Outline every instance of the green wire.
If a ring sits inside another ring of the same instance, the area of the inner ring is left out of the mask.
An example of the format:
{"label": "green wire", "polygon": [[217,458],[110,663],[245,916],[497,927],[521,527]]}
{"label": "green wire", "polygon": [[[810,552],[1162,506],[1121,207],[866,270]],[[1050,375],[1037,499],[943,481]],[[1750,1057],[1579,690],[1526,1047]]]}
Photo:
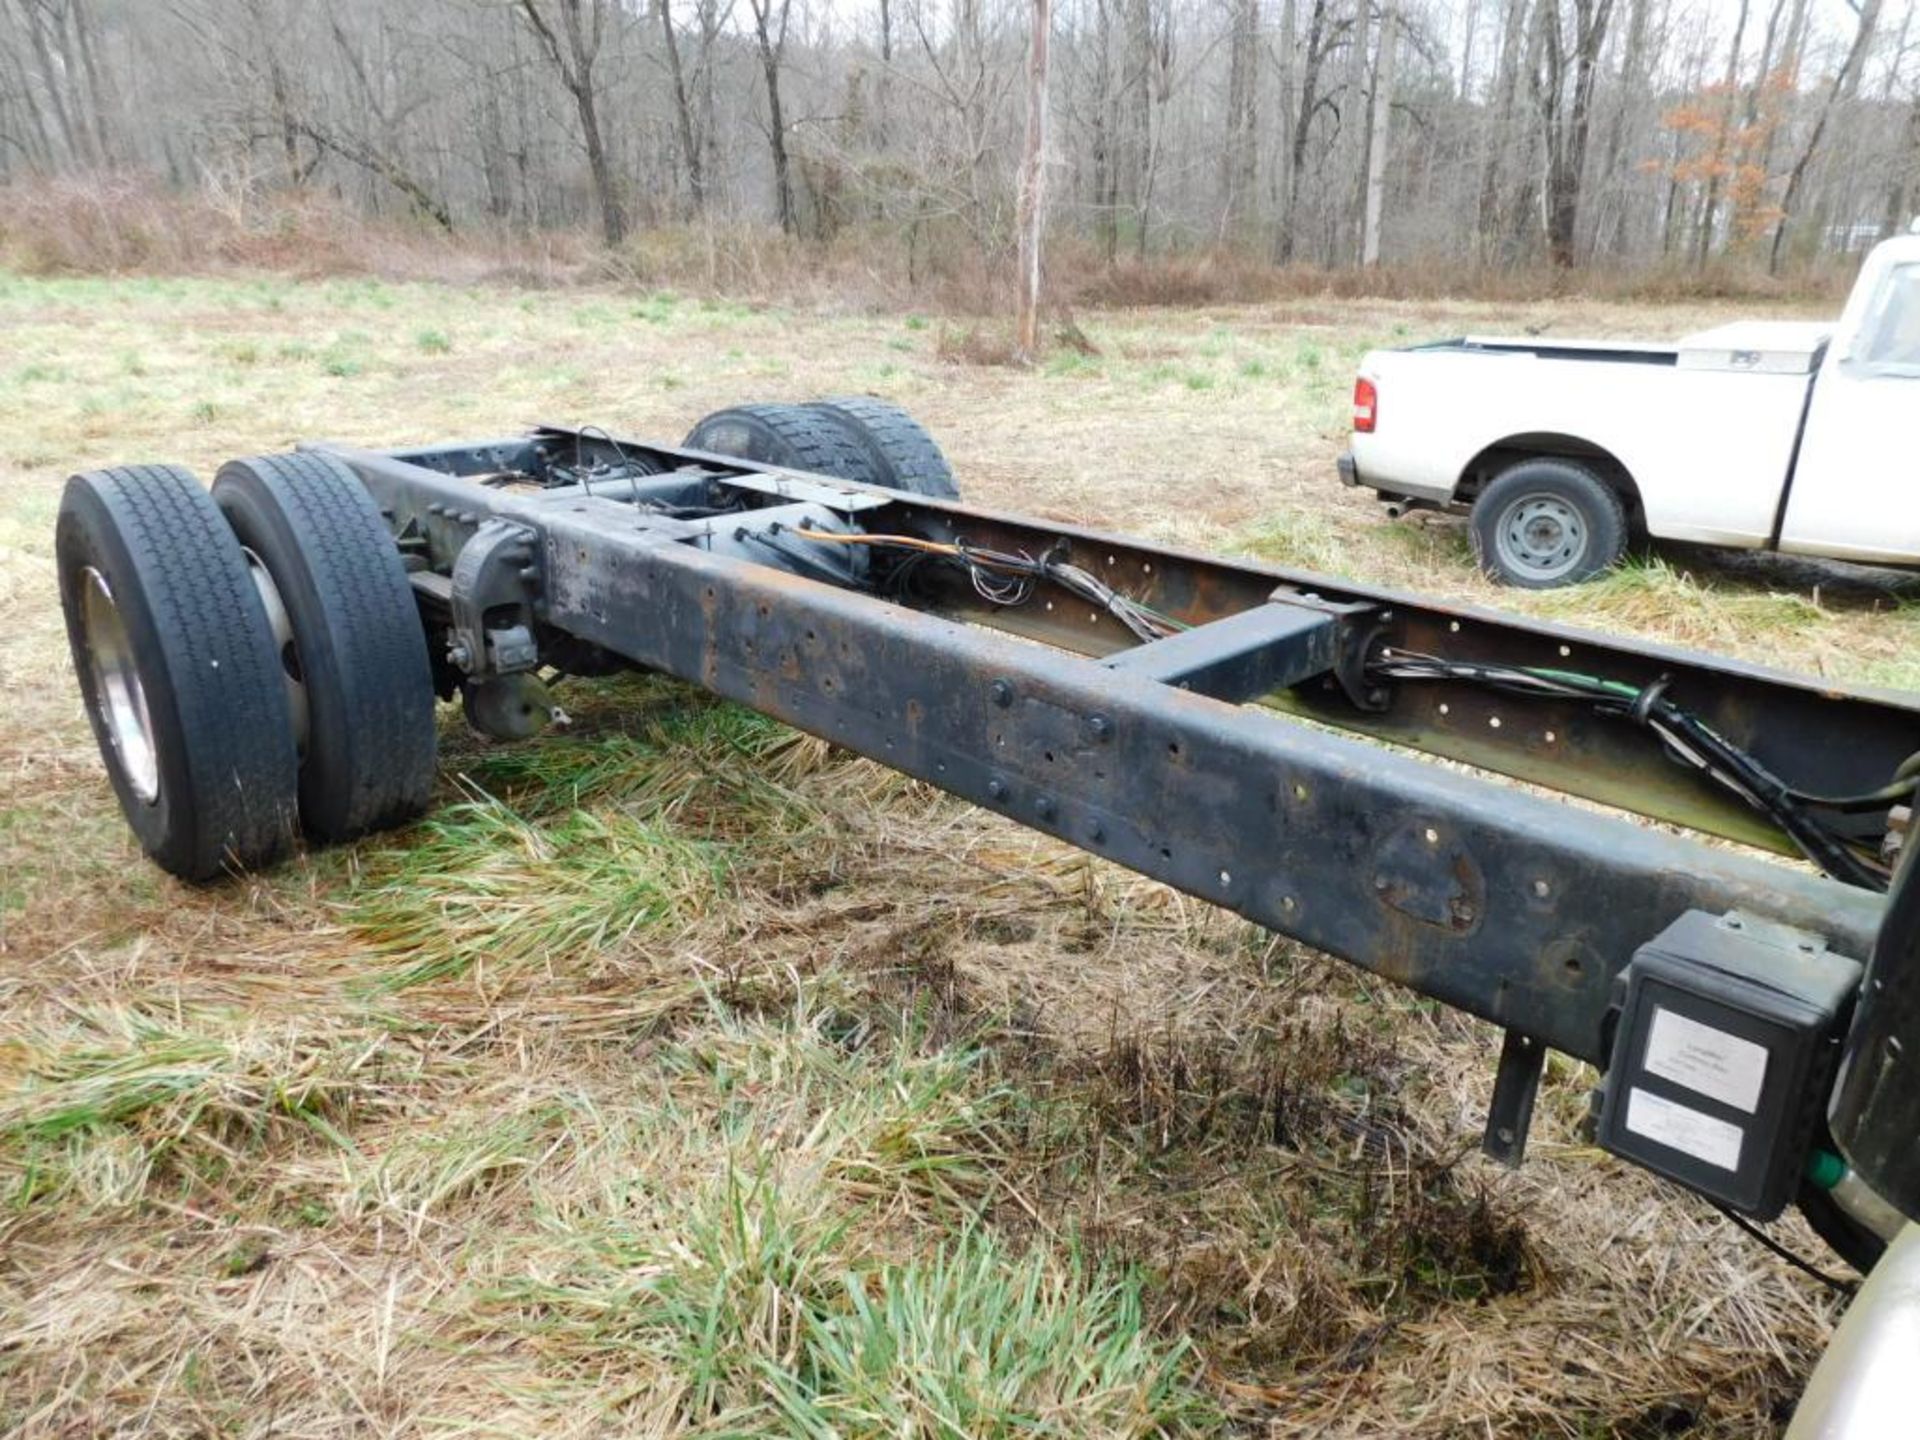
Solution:
{"label": "green wire", "polygon": [[1641,692],[1640,688],[1619,682],[1573,672],[1540,667],[1541,668],[1523,669],[1519,672],[1566,684],[1601,690],[1624,697],[1637,697]]}

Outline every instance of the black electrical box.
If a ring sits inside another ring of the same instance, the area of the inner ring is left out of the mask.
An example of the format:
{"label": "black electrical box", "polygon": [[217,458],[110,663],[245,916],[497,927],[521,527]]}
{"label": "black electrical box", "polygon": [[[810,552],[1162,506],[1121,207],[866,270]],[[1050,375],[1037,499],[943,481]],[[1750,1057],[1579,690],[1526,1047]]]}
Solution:
{"label": "black electrical box", "polygon": [[1863,973],[1859,962],[1830,953],[1818,937],[1749,916],[1690,911],[1641,948],[1614,982],[1618,1016],[1600,1099],[1597,1134],[1601,1146],[1751,1216],[1771,1219],[1795,1196],[1808,1147],[1822,1121],[1848,1013]]}

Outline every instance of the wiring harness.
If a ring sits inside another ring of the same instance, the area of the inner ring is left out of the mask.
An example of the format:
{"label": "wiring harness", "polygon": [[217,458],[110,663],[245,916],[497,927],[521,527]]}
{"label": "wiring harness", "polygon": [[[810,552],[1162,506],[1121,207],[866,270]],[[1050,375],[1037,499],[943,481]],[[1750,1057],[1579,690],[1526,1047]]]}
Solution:
{"label": "wiring harness", "polygon": [[1067,561],[1064,543],[1037,557],[1021,552],[1008,552],[971,545],[963,540],[944,542],[904,535],[847,533],[795,528],[792,535],[816,543],[878,547],[902,552],[906,562],[894,568],[893,583],[907,584],[915,565],[929,561],[961,568],[969,576],[973,589],[984,601],[997,606],[1019,606],[1031,600],[1038,582],[1051,583],[1085,600],[1114,617],[1140,640],[1148,642],[1166,637],[1186,628],[1181,622],[1119,592],[1089,572]]}
{"label": "wiring harness", "polygon": [[[1525,698],[1586,702],[1596,714],[1644,727],[1658,738],[1668,756],[1734,794],[1778,828],[1806,857],[1830,876],[1856,886],[1883,891],[1889,886],[1891,869],[1872,843],[1837,826],[1832,816],[1881,812],[1913,797],[1920,784],[1920,754],[1902,764],[1888,785],[1859,795],[1825,796],[1800,790],[1775,775],[1755,757],[1668,697],[1668,677],[1640,686],[1560,669],[1481,663],[1388,648],[1370,660],[1365,672],[1371,682],[1446,682],[1470,684]],[[819,545],[871,547],[900,557],[886,575],[890,587],[905,588],[920,565],[931,563],[963,570],[977,595],[991,605],[1009,607],[1029,603],[1041,583],[1057,586],[1113,616],[1143,643],[1164,638],[1189,627],[1118,590],[1067,559],[1064,543],[1038,556],[908,535],[852,533],[796,528],[791,535]]]}
{"label": "wiring harness", "polygon": [[1890,882],[1890,868],[1860,838],[1845,833],[1817,812],[1866,813],[1883,810],[1911,797],[1920,785],[1920,754],[1904,761],[1889,784],[1874,791],[1848,796],[1824,796],[1802,791],[1778,778],[1754,757],[1667,697],[1667,676],[1641,687],[1570,671],[1457,661],[1410,651],[1386,649],[1368,664],[1368,677],[1385,681],[1447,681],[1473,684],[1520,697],[1589,701],[1594,713],[1641,725],[1657,735],[1669,756],[1735,794],[1778,827],[1811,860],[1832,877],[1857,886],[1884,891]]}

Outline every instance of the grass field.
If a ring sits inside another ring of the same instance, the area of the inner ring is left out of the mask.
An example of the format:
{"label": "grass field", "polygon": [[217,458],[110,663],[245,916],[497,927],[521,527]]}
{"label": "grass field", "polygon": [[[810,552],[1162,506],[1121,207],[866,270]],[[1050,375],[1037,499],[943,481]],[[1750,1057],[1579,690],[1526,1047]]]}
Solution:
{"label": "grass field", "polygon": [[865,390],[905,402],[948,444],[969,499],[1701,645],[1846,680],[1920,685],[1920,613],[1876,586],[1685,555],[1648,559],[1595,587],[1526,599],[1481,584],[1456,525],[1391,524],[1332,479],[1357,354],[1394,338],[1551,323],[1555,333],[1675,332],[1726,312],[1348,302],[1081,317],[1100,353],[1068,353],[1030,373],[972,365],[943,321],[778,311],[667,296],[248,279],[0,281],[0,1429],[25,1436],[1305,1434],[1751,1436],[1776,1429],[1831,1324],[1830,1299],[1697,1205],[1578,1142],[1590,1072],[1553,1068],[1524,1172],[1497,1172],[1473,1152],[1497,1050],[1490,1031],[774,724],[655,679],[571,685],[572,733],[516,748],[485,744],[445,717],[440,806],[415,830],[199,892],[143,864],[117,816],[77,702],[54,595],[50,536],[64,474],[119,459],[217,463],[319,436],[380,445],[499,431],[548,417],[671,437],[720,404]]}

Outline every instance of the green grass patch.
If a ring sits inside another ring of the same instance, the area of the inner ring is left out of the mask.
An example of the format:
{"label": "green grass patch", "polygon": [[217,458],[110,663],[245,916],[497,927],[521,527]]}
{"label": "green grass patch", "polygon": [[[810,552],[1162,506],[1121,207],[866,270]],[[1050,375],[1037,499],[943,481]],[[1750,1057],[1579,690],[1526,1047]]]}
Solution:
{"label": "green grass patch", "polygon": [[1044,373],[1050,377],[1059,378],[1100,376],[1104,373],[1104,368],[1099,358],[1076,350],[1061,350],[1049,356],[1044,365]]}
{"label": "green grass patch", "polygon": [[581,1205],[536,1177],[531,1200],[546,1218],[537,1259],[508,1251],[475,1307],[483,1343],[508,1332],[587,1368],[616,1364],[632,1377],[636,1403],[700,1433],[822,1437],[1146,1435],[1207,1430],[1216,1416],[1196,1389],[1188,1346],[1152,1333],[1137,1271],[1085,1262],[1075,1247],[1011,1243],[978,1219],[999,1167],[1001,1092],[987,1085],[972,1053],[926,1047],[912,1024],[894,1035],[820,1001],[805,985],[777,1018],[710,1001],[707,1019],[655,1057],[645,1114],[607,1119],[597,1141],[601,1164],[631,1152],[632,1185]]}
{"label": "green grass patch", "polygon": [[639,934],[694,922],[726,891],[733,872],[769,853],[788,854],[820,821],[816,810],[791,787],[795,765],[819,754],[818,745],[755,713],[695,696],[670,682],[631,680],[575,687],[568,695],[580,731],[615,722],[624,728],[483,750],[466,758],[463,801],[442,808],[399,843],[370,855],[345,904],[348,920],[376,949],[399,962],[383,983],[399,987],[456,974],[482,962],[491,970],[571,960],[619,948]]}
{"label": "green grass patch", "polygon": [[672,291],[659,291],[647,297],[632,308],[631,316],[646,323],[663,325],[671,323],[677,318],[681,304],[681,298]]}
{"label": "green grass patch", "polygon": [[187,1017],[120,1010],[85,1013],[67,1033],[39,1036],[23,1067],[26,1079],[0,1103],[0,1180],[14,1205],[42,1204],[77,1193],[82,1205],[121,1205],[139,1199],[156,1178],[207,1178],[287,1127],[331,1135],[361,1089],[353,1071],[379,1046],[362,1035],[346,1040],[324,1033],[246,1026],[243,1017],[219,1014]]}
{"label": "green grass patch", "polygon": [[682,924],[703,912],[725,877],[725,851],[623,813],[584,811],[537,821],[477,788],[464,803],[445,807],[411,834],[407,846],[375,857],[347,905],[349,921],[376,950],[400,963],[384,982],[397,988],[464,972],[478,963],[500,970],[610,949],[657,925]]}

